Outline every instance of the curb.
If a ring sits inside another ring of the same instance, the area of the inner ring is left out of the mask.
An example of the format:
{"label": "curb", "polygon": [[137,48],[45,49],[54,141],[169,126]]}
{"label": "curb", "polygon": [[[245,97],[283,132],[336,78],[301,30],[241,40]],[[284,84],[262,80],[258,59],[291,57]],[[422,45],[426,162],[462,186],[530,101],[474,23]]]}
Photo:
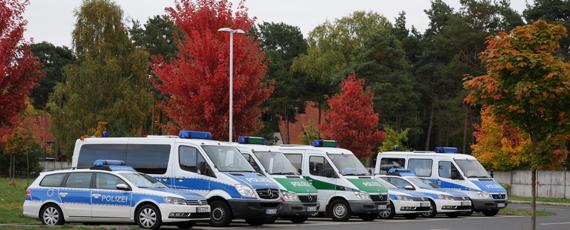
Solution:
{"label": "curb", "polygon": [[[541,202],[537,201],[536,204],[539,205],[546,205],[559,206],[570,207],[570,203],[564,203],[546,202]],[[518,204],[529,204],[532,202],[528,201],[510,200],[509,203]]]}

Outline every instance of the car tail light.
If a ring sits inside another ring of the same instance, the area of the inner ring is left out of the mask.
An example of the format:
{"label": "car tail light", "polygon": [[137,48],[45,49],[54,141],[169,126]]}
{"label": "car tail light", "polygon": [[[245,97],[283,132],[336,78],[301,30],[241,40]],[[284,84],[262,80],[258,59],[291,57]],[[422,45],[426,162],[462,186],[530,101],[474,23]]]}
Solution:
{"label": "car tail light", "polygon": [[30,196],[31,194],[30,190],[26,189],[25,192],[25,196]]}

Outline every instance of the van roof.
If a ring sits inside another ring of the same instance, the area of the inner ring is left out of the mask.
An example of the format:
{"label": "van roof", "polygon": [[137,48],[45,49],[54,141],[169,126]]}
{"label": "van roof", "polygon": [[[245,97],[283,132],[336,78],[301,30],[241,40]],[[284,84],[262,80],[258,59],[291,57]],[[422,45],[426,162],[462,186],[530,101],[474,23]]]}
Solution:
{"label": "van roof", "polygon": [[425,157],[444,157],[456,159],[475,159],[475,157],[471,155],[459,153],[439,153],[428,151],[416,151],[412,152],[406,151],[391,151],[387,152],[380,152],[378,153],[378,157],[385,156],[404,156]]}
{"label": "van roof", "polygon": [[293,146],[289,145],[280,145],[279,147],[280,149],[291,150],[310,150],[314,152],[320,152],[324,154],[328,153],[335,154],[353,154],[350,150],[342,148],[324,147],[316,147],[309,145],[297,145]]}
{"label": "van roof", "polygon": [[159,143],[175,143],[173,142],[182,143],[188,143],[204,145],[226,145],[230,144],[219,141],[215,140],[199,139],[190,139],[180,138],[176,136],[148,136],[146,137],[116,137],[94,138],[86,138],[82,140],[78,139],[77,141],[84,144],[95,143],[122,143],[130,141],[143,141],[151,144],[155,141]]}
{"label": "van roof", "polygon": [[275,152],[281,152],[278,146],[270,145],[261,145],[251,144],[247,144],[231,143],[235,146],[239,148],[245,148],[251,150],[259,151],[263,151],[268,152],[268,151]]}

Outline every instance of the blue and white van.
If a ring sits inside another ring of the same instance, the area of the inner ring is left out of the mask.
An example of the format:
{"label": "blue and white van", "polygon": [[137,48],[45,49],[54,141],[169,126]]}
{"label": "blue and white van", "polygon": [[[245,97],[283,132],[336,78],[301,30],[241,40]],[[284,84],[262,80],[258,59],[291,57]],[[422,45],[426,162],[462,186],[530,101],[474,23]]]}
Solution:
{"label": "blue and white van", "polygon": [[23,209],[24,216],[38,218],[46,225],[60,225],[66,222],[128,223],[135,223],[144,229],[159,229],[161,225],[171,224],[183,228],[191,228],[195,221],[209,219],[210,208],[204,196],[195,193],[169,188],[154,178],[138,172],[119,161],[107,161],[97,160],[91,169],[67,170],[60,170],[43,173],[27,188]]}
{"label": "blue and white van", "polygon": [[73,156],[72,167],[79,169],[88,168],[97,159],[123,160],[136,170],[150,175],[158,179],[164,184],[172,188],[188,190],[205,196],[211,208],[211,215],[210,222],[212,226],[228,226],[234,218],[243,219],[251,225],[262,225],[267,218],[274,218],[281,204],[279,187],[265,176],[256,172],[236,148],[230,144],[218,141],[212,140],[209,132],[181,131],[179,136],[153,136],[134,138],[88,138],[77,140]]}
{"label": "blue and white van", "polygon": [[426,151],[408,152],[381,152],[377,155],[374,172],[377,175],[386,175],[391,168],[406,168],[410,170],[417,176],[423,178],[428,178],[440,187],[459,190],[470,198],[473,206],[473,211],[481,212],[485,215],[490,216],[496,215],[500,209],[508,206],[508,198],[506,190],[496,181],[490,177],[485,169],[476,158],[470,155],[456,153],[458,149],[451,147],[438,147],[435,152]]}

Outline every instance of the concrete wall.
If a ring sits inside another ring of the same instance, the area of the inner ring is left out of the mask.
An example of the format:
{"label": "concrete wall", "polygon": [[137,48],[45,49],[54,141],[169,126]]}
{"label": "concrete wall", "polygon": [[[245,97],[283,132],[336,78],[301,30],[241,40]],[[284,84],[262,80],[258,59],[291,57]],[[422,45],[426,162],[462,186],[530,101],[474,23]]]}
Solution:
{"label": "concrete wall", "polygon": [[[570,199],[570,172],[566,171],[539,171],[537,175],[537,190],[539,198],[540,197],[565,198]],[[531,197],[531,171],[511,171],[509,172],[494,172],[494,177],[500,184],[506,184],[510,186],[509,194],[516,196]]]}

